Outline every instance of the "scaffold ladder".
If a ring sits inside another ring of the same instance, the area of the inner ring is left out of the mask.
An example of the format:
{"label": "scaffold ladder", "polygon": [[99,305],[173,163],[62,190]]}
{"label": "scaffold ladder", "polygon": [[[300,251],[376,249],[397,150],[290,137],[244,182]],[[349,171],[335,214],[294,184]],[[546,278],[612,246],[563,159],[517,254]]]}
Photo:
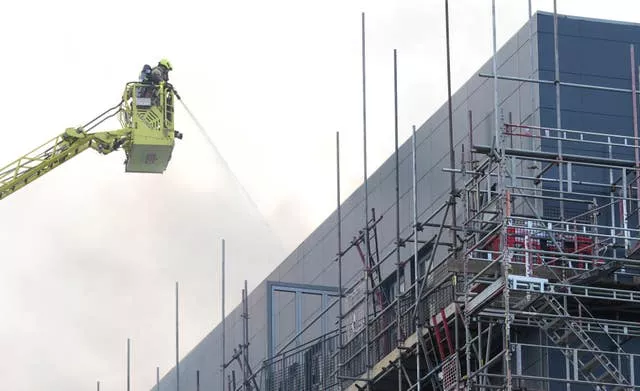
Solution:
{"label": "scaffold ladder", "polygon": [[[432,318],[434,334],[437,344],[441,360],[443,361],[450,355],[454,353],[453,341],[451,336],[451,332],[448,323],[444,308],[443,307],[440,311],[441,320],[439,323],[437,315],[433,315]],[[445,350],[445,342],[448,349],[448,354]],[[441,328],[443,329],[444,335],[444,339],[442,335]]]}
{"label": "scaffold ladder", "polygon": [[[368,272],[369,281],[373,292],[375,296],[374,317],[378,312],[383,310],[387,301],[381,285],[382,280],[379,262],[378,241],[376,228],[378,220],[375,214],[375,208],[372,208],[372,218],[368,223],[369,227],[360,237],[353,242],[358,252],[364,267]],[[364,235],[368,234],[369,248],[363,250],[361,244],[364,240]],[[369,253],[366,256],[365,251]]]}
{"label": "scaffold ladder", "polygon": [[[618,384],[629,384],[629,382],[619,369],[592,339],[579,323],[571,319],[571,315],[567,312],[562,304],[555,298],[545,294],[544,301],[559,317],[553,320],[539,319],[539,325],[554,343],[558,346],[569,343],[573,336],[580,342],[579,345],[569,349],[561,349],[561,351],[566,358],[574,364],[574,377],[577,377],[577,372],[581,372],[586,378],[594,384],[598,384],[607,383],[612,381]],[[556,329],[556,325],[564,321],[567,330],[562,333]],[[603,373],[599,375],[594,374],[595,370],[599,366],[603,369]],[[585,363],[585,356],[593,356]],[[537,312],[543,308],[539,308],[532,308]]]}

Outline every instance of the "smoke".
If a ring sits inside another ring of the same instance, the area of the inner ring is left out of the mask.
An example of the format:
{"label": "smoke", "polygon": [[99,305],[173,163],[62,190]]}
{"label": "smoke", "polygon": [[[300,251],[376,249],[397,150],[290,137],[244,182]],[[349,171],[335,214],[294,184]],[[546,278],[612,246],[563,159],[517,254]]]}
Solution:
{"label": "smoke", "polygon": [[[175,312],[174,283],[180,283],[181,357],[198,343],[220,320],[220,239],[225,238],[227,246],[227,308],[232,309],[240,300],[240,287],[247,278],[252,289],[283,259],[284,252],[275,236],[239,189],[231,174],[209,153],[198,153],[197,139],[191,141],[176,147],[175,165],[163,176],[124,175],[117,164],[123,157],[82,156],[3,201],[0,208],[4,221],[19,222],[4,232],[2,245],[5,264],[10,264],[0,276],[1,305],[4,320],[0,328],[0,347],[10,356],[1,368],[5,387],[15,390],[62,388],[72,391],[87,389],[89,375],[100,381],[103,390],[125,387],[127,338],[132,338],[132,389],[146,389],[154,382],[156,365],[164,373],[174,364]],[[193,156],[207,169],[194,173],[187,156]],[[97,177],[88,172],[102,172]]]}

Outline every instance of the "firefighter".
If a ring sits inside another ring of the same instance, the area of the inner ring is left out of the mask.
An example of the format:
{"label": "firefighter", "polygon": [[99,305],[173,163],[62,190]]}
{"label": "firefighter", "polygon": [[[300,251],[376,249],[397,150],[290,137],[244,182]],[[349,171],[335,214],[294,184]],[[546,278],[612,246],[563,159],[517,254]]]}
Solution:
{"label": "firefighter", "polygon": [[152,69],[150,75],[151,80],[154,84],[167,83],[169,79],[169,75],[168,74],[172,69],[171,63],[165,58],[160,60],[157,66]]}
{"label": "firefighter", "polygon": [[[146,63],[139,75],[139,83],[151,85],[151,79],[150,81],[152,67]],[[141,86],[137,88],[137,98],[151,98],[153,94],[153,87],[145,87]]]}
{"label": "firefighter", "polygon": [[159,88],[158,90],[157,86],[162,85],[171,88],[171,86],[168,82],[169,78],[168,72],[172,70],[171,64],[166,58],[162,58],[155,67],[151,69],[148,75],[148,81],[152,83],[154,86],[152,90],[151,103],[154,107],[160,105]]}
{"label": "firefighter", "polygon": [[149,83],[150,81],[150,77],[152,69],[150,65],[146,64],[145,64],[139,76],[139,82],[142,83]]}

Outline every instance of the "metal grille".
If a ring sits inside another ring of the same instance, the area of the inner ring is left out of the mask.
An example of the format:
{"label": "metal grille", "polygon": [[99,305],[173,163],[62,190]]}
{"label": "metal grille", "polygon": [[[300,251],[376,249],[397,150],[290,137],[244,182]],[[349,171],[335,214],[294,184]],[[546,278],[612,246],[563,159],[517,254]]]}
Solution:
{"label": "metal grille", "polygon": [[313,391],[330,390],[336,386],[335,369],[335,362],[334,357],[337,345],[337,335],[333,334],[324,338],[319,338],[305,345],[287,352],[282,353],[272,359],[265,362],[264,369],[266,376],[264,390],[269,391]]}
{"label": "metal grille", "polygon": [[141,111],[139,113],[139,118],[151,129],[155,129],[159,130],[161,127],[161,119],[157,113],[151,109],[147,110]]}
{"label": "metal grille", "polygon": [[447,391],[455,388],[458,372],[458,364],[457,355],[451,355],[443,364],[442,370],[443,382],[444,390]]}

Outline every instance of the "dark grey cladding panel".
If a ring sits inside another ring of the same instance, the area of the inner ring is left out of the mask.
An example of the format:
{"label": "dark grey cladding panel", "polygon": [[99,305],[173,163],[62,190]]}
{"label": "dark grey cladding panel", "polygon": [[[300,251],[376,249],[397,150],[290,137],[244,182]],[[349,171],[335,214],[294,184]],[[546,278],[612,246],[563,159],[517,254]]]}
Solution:
{"label": "dark grey cladding panel", "polygon": [[[627,89],[631,88],[630,44],[636,44],[635,62],[638,66],[640,58],[640,25],[623,23],[605,23],[595,20],[587,20],[569,17],[559,17],[560,77],[562,81]],[[562,86],[560,97],[562,128],[598,132],[614,135],[633,136],[632,117],[632,102],[630,93],[623,93],[568,87]],[[554,78],[553,16],[549,14],[539,15],[538,22],[540,32],[538,57],[541,78],[550,80]],[[556,127],[556,102],[554,85],[540,85],[540,101],[543,108],[540,113],[541,126]],[[609,153],[607,146],[601,145],[570,142],[562,142],[563,152],[600,157],[607,157]],[[608,183],[608,173],[604,170],[576,166],[571,170],[575,180],[586,179]],[[615,157],[623,159],[633,159],[633,152],[631,148],[615,147],[613,153]],[[606,192],[606,188],[598,188],[591,186],[575,185],[572,190],[596,194]],[[545,140],[542,145],[543,151],[552,152],[559,150],[557,141]],[[556,203],[545,201],[545,208],[557,208]],[[608,219],[609,210],[604,210],[602,219]],[[556,185],[546,182],[545,188],[552,188]],[[548,175],[557,177],[557,170],[553,170]]]}

